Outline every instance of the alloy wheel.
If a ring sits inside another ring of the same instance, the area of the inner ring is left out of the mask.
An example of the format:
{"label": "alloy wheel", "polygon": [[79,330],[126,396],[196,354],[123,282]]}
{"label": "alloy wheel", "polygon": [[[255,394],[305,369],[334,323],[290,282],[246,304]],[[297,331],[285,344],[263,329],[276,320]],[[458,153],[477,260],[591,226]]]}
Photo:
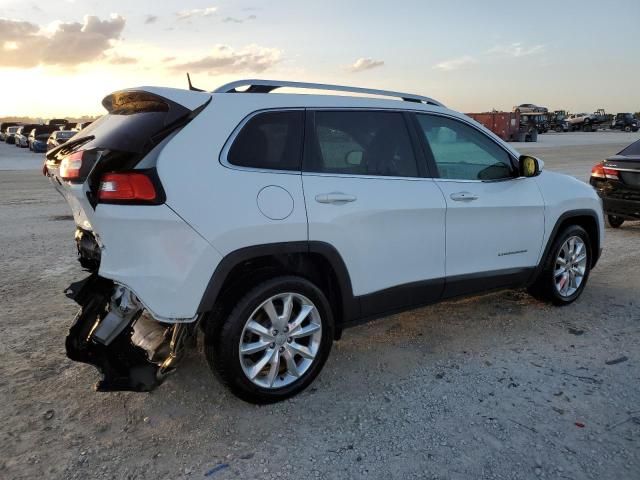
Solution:
{"label": "alloy wheel", "polygon": [[563,297],[570,297],[579,289],[584,279],[588,261],[587,250],[585,243],[579,236],[570,236],[564,243],[560,249],[555,262],[554,279],[556,290]]}
{"label": "alloy wheel", "polygon": [[239,351],[241,365],[244,373],[251,382],[262,388],[275,389],[289,385],[305,374],[311,366],[319,351],[322,335],[322,320],[316,306],[306,297],[297,293],[288,292],[273,295],[256,308],[247,320],[240,338]]}

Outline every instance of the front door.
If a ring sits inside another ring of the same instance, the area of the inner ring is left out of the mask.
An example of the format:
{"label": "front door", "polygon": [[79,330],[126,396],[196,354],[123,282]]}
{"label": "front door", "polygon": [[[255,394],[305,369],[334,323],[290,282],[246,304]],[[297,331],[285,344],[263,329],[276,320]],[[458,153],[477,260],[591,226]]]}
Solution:
{"label": "front door", "polygon": [[439,176],[436,182],[442,191],[447,205],[446,226],[446,296],[450,296],[520,283],[526,279],[539,259],[544,233],[544,202],[534,178],[518,178],[510,153],[484,133],[469,124],[447,116],[424,114],[417,114],[419,129],[423,133]]}

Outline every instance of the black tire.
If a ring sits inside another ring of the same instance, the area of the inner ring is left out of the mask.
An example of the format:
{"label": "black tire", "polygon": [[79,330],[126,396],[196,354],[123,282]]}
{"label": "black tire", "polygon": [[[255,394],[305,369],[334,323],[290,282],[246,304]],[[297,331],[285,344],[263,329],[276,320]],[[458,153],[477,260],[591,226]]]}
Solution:
{"label": "black tire", "polygon": [[555,126],[555,132],[560,133],[562,133],[563,130],[561,126],[557,126],[556,128]]}
{"label": "black tire", "polygon": [[583,126],[583,131],[586,132],[590,132],[592,131],[592,127],[589,123],[585,123]]}
{"label": "black tire", "polygon": [[[298,394],[312,383],[323,367],[330,353],[334,335],[334,321],[331,308],[325,294],[311,282],[303,278],[295,276],[283,276],[273,278],[257,285],[237,302],[228,317],[210,321],[205,331],[205,353],[209,366],[216,376],[238,397],[248,402],[258,404],[267,404],[277,402]],[[318,351],[310,366],[297,380],[280,388],[266,388],[255,384],[245,375],[240,360],[240,341],[246,322],[255,310],[266,300],[274,295],[287,292],[297,293],[305,296],[316,306],[322,322],[322,334]]]}
{"label": "black tire", "polygon": [[[562,230],[556,237],[545,259],[541,271],[533,284],[529,286],[528,290],[531,295],[540,300],[548,302],[558,306],[563,306],[568,305],[575,301],[581,294],[587,284],[593,257],[591,241],[587,232],[581,227],[577,225],[570,225]],[[556,260],[565,241],[571,236],[579,236],[585,244],[587,256],[586,267],[582,282],[575,292],[569,296],[564,296],[560,294],[556,288],[554,274]]]}
{"label": "black tire", "polygon": [[631,132],[631,127],[627,125],[627,126],[624,127],[624,131],[628,133],[629,132]]}
{"label": "black tire", "polygon": [[614,215],[607,215],[607,221],[608,225],[612,228],[620,228],[623,224],[625,220],[621,217]]}

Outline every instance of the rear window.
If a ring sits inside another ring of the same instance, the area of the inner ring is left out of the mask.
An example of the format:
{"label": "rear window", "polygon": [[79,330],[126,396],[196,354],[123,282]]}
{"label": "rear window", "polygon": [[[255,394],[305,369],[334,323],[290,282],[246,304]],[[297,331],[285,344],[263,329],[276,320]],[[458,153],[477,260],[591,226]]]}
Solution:
{"label": "rear window", "polygon": [[74,139],[64,151],[66,155],[74,150],[107,150],[133,154],[144,154],[158,142],[168,133],[184,123],[191,111],[184,107],[161,97],[145,92],[128,91],[115,93],[105,98],[102,103],[109,113],[94,121],[80,132],[73,132],[77,140]]}
{"label": "rear window", "polygon": [[229,151],[227,159],[230,164],[245,167],[279,170],[301,170],[303,126],[304,112],[300,111],[288,111],[266,112],[258,114],[249,120],[237,136]]}
{"label": "rear window", "polygon": [[638,140],[627,147],[618,153],[618,155],[631,156],[640,156],[640,140]]}

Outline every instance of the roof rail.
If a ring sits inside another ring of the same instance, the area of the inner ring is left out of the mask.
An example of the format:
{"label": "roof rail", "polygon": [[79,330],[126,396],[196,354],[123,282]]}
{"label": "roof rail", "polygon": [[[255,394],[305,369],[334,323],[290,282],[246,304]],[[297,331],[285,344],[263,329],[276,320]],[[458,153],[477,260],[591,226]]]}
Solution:
{"label": "roof rail", "polygon": [[[444,107],[443,104],[429,97],[422,96],[406,93],[391,91],[349,86],[300,82],[271,80],[249,79],[244,80],[240,80],[225,84],[213,91],[213,93],[268,93],[276,89],[286,87],[305,89],[336,91],[394,97],[410,102],[423,103]],[[237,87],[249,86],[246,90],[238,91]]]}

